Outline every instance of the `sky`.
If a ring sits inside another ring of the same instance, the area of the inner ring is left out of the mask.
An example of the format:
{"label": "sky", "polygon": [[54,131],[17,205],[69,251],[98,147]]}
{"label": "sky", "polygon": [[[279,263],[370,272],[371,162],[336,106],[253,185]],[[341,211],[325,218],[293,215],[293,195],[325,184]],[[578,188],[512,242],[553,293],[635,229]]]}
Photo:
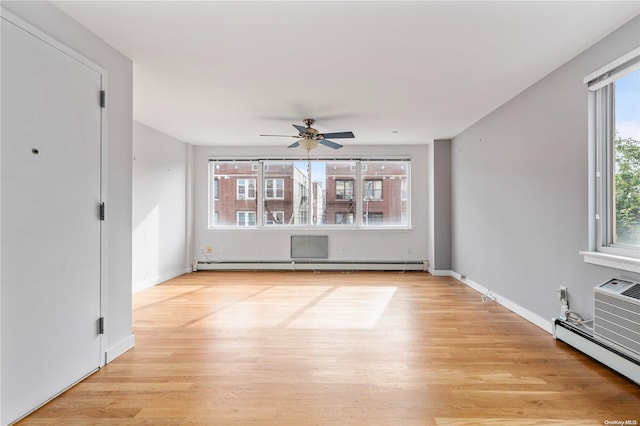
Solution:
{"label": "sky", "polygon": [[[326,165],[324,161],[317,161],[311,160],[311,172],[313,182],[318,181],[322,182],[323,189],[326,189],[324,184],[326,179],[326,172],[325,167]],[[306,173],[308,165],[306,161],[302,162],[295,162],[294,165],[300,170]]]}
{"label": "sky", "polygon": [[615,81],[615,87],[616,91],[615,96],[616,128],[617,135],[623,138],[632,138],[640,142],[640,69]]}

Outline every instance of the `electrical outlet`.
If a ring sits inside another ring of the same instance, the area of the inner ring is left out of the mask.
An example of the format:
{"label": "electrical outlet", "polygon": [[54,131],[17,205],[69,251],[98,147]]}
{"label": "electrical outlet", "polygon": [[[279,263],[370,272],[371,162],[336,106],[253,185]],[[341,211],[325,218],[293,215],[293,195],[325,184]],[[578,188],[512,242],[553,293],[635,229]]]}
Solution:
{"label": "electrical outlet", "polygon": [[213,250],[211,246],[207,246],[207,254],[211,254]]}
{"label": "electrical outlet", "polygon": [[567,288],[563,286],[560,286],[557,291],[558,297],[559,300],[564,303],[568,301],[568,295]]}

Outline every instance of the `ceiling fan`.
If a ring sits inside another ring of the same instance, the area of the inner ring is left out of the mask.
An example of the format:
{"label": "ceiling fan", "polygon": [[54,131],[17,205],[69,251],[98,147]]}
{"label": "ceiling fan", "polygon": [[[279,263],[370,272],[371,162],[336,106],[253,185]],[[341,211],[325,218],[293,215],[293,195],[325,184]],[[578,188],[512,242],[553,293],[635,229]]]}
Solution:
{"label": "ceiling fan", "polygon": [[342,145],[328,139],[347,138],[355,138],[354,134],[351,132],[321,133],[317,130],[311,127],[311,126],[316,120],[309,118],[303,120],[306,127],[294,124],[292,125],[299,132],[297,136],[287,135],[270,135],[262,134],[259,136],[282,137],[289,137],[300,139],[287,147],[290,148],[301,146],[309,151],[321,144],[334,149],[342,148]]}

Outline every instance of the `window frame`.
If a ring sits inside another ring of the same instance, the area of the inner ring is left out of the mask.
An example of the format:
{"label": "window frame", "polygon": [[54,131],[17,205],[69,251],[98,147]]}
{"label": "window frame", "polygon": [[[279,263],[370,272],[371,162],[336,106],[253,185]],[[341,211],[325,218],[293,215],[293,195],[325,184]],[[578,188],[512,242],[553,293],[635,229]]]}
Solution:
{"label": "window frame", "polygon": [[614,243],[615,221],[615,120],[615,81],[631,73],[640,69],[640,48],[637,48],[587,76],[583,81],[588,87],[588,102],[589,190],[589,250],[581,252],[585,262],[640,273],[640,247]]}

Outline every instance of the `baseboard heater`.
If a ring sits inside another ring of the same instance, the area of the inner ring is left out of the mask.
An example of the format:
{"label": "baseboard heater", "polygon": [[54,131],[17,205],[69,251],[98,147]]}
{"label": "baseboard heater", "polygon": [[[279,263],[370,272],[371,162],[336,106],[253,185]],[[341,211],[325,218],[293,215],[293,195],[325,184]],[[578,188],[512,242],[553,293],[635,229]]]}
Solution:
{"label": "baseboard heater", "polygon": [[285,270],[291,271],[302,270],[336,270],[341,271],[360,270],[364,271],[368,270],[385,271],[428,271],[428,261],[375,261],[371,262],[361,261],[341,261],[307,260],[292,260],[290,261],[212,261],[208,262],[198,261],[193,263],[193,271],[202,270]]}
{"label": "baseboard heater", "polygon": [[589,356],[628,378],[640,385],[640,361],[632,357],[596,338],[590,333],[566,321],[559,319],[555,319],[553,325],[553,334],[555,339],[560,340],[579,350]]}

